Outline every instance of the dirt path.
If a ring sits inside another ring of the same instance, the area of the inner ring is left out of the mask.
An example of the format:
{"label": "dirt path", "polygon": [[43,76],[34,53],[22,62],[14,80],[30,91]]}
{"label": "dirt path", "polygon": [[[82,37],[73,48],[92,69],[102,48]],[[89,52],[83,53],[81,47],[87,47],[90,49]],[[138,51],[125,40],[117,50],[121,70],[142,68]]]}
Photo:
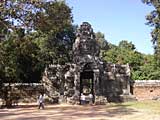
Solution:
{"label": "dirt path", "polygon": [[20,108],[8,109],[0,109],[0,120],[160,120],[160,115],[153,114],[148,111],[144,110],[138,110],[130,108],[124,105],[117,105],[116,107],[108,106],[96,105],[98,106],[81,106],[75,105],[77,106],[69,105],[49,105],[45,106],[45,110],[41,110],[37,109],[37,106],[33,105],[27,105],[23,106],[18,107]]}

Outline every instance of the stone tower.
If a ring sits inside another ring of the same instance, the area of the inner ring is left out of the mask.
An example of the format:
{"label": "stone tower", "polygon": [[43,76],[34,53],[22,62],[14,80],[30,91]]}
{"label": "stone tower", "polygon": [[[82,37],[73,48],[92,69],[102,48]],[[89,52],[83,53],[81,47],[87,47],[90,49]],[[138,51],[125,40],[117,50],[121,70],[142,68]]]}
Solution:
{"label": "stone tower", "polygon": [[73,45],[73,61],[75,65],[76,63],[76,76],[77,76],[75,81],[77,81],[76,87],[77,92],[80,94],[82,93],[87,95],[91,93],[94,97],[93,96],[93,101],[95,101],[95,95],[98,94],[99,94],[99,79],[100,71],[99,67],[100,67],[99,53],[100,49],[95,38],[95,35],[91,26],[88,22],[83,22],[79,29],[77,31],[75,43]]}

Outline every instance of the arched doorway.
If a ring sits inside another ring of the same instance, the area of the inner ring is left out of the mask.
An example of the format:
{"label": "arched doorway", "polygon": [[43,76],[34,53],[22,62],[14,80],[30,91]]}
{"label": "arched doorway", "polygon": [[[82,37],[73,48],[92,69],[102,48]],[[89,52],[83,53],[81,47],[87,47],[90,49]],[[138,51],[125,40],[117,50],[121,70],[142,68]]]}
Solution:
{"label": "arched doorway", "polygon": [[[86,102],[85,101],[86,104],[89,103],[90,99],[89,95],[91,94],[93,96],[92,99],[93,104],[94,102],[94,97],[95,99],[94,94],[94,73],[92,69],[90,64],[86,64],[83,69],[83,70],[80,74],[80,98],[81,98],[82,93],[84,96],[85,94]],[[81,100],[80,100],[80,104],[81,104]]]}

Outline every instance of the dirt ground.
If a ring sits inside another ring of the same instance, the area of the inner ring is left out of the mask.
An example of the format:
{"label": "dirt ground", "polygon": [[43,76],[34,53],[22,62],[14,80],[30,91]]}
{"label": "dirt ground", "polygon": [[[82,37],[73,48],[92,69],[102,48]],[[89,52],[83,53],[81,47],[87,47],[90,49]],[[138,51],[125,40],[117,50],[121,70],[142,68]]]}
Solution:
{"label": "dirt ground", "polygon": [[38,109],[36,104],[31,104],[29,105],[19,105],[18,107],[10,109],[0,109],[0,120],[160,120],[160,115],[159,113],[155,114],[157,113],[151,114],[153,113],[149,110],[137,109],[128,107],[127,105],[123,105],[119,104],[113,106],[111,105],[96,105],[92,106],[88,105],[84,106],[74,105],[46,105],[44,110],[40,110]]}

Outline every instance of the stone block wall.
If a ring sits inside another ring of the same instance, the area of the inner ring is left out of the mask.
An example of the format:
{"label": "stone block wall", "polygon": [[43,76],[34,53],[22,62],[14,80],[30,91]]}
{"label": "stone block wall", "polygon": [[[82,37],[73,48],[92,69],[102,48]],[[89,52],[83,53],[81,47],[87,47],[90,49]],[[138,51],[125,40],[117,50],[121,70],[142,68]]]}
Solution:
{"label": "stone block wall", "polygon": [[8,83],[4,83],[2,89],[1,87],[0,96],[1,99],[5,99],[7,97],[12,99],[13,101],[14,103],[14,101],[21,102],[35,102],[37,101],[37,97],[38,97],[40,93],[44,91],[43,86],[41,83],[13,83],[9,85]]}
{"label": "stone block wall", "polygon": [[85,67],[85,65],[89,65],[91,66],[90,70],[92,70],[94,78],[93,79],[93,89],[95,97],[95,101],[99,101],[99,100],[102,96],[108,100],[108,102],[117,102],[124,101],[128,100],[128,97],[125,97],[130,95],[130,83],[129,85],[130,77],[129,66],[127,65],[122,65],[109,63],[101,62],[104,64],[101,64],[91,63],[91,65],[87,63],[83,65],[68,64],[62,65],[51,65],[45,70],[44,75],[42,81],[46,94],[51,100],[58,97],[60,101],[64,102],[73,101],[78,101],[79,103],[80,93],[80,86],[82,83],[80,84],[80,80],[81,78],[86,76],[80,76],[83,71]]}
{"label": "stone block wall", "polygon": [[56,102],[54,101],[58,99],[57,103],[67,102],[71,100],[76,93],[75,92],[75,88],[76,80],[75,82],[76,76],[75,65],[73,64],[68,64],[70,63],[63,65],[51,65],[45,70],[44,75],[42,79],[42,83],[44,87],[45,91],[45,93],[51,103],[55,103]]}
{"label": "stone block wall", "polygon": [[133,87],[133,94],[137,99],[138,100],[149,100],[153,99],[160,98],[160,80],[136,80],[135,82],[134,80]]}
{"label": "stone block wall", "polygon": [[130,96],[130,87],[129,83],[130,79],[130,75],[128,71],[129,70],[129,66],[127,65],[122,65],[109,63],[105,63],[104,65],[104,69],[101,70],[104,72],[101,76],[102,76],[102,86],[101,84],[102,88],[102,94],[107,97],[108,101],[111,102],[115,102],[126,101],[128,101],[123,99],[126,99],[122,97],[126,96],[125,97],[127,96],[130,97],[129,94]]}

